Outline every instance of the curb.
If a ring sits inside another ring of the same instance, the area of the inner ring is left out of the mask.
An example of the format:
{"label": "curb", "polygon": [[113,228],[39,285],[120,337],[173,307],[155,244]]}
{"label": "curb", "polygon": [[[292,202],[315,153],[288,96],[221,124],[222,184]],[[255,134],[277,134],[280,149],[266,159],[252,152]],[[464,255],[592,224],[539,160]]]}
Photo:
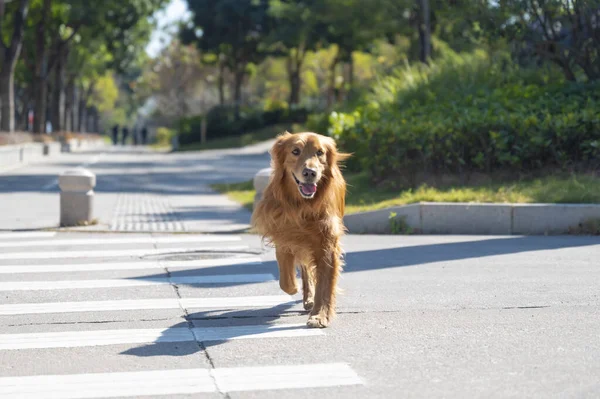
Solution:
{"label": "curb", "polygon": [[71,140],[66,143],[55,142],[45,143],[27,143],[12,145],[0,146],[0,171],[8,171],[28,164],[37,161],[51,157],[64,152],[73,152],[88,149],[92,149],[101,147],[105,145],[104,140]]}
{"label": "curb", "polygon": [[[407,233],[411,231],[424,234],[465,234],[488,235],[546,235],[567,234],[580,230],[585,223],[595,219],[600,220],[600,204],[524,204],[470,203],[441,203],[421,202],[421,203],[347,215],[343,219],[350,234],[378,234]],[[392,212],[395,216],[391,217]]]}
{"label": "curb", "polygon": [[[511,235],[528,235],[571,234],[575,231],[580,231],[585,223],[594,220],[600,221],[600,204],[520,204],[490,203],[443,203],[421,202],[418,203],[366,212],[345,215],[344,223],[349,233],[354,234],[405,234],[409,233],[436,234]],[[259,200],[269,181],[271,169],[266,168],[259,171],[254,177],[254,186],[256,190],[255,203]]]}

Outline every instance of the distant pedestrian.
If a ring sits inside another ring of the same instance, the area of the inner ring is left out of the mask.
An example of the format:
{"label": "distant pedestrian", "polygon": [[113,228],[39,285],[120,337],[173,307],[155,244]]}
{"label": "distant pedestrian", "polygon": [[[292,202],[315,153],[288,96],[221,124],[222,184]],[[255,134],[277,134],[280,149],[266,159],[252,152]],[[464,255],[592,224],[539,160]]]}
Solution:
{"label": "distant pedestrian", "polygon": [[118,142],[119,125],[115,124],[112,129],[112,139],[113,145],[117,145],[118,143]]}
{"label": "distant pedestrian", "polygon": [[147,144],[147,136],[148,132],[146,127],[144,126],[142,130],[141,131],[142,144],[145,145]]}
{"label": "distant pedestrian", "polygon": [[124,146],[126,143],[129,133],[129,131],[127,127],[123,127],[122,132],[122,145]]}
{"label": "distant pedestrian", "polygon": [[137,129],[135,126],[133,129],[132,135],[133,145],[136,146],[138,145],[138,134]]}

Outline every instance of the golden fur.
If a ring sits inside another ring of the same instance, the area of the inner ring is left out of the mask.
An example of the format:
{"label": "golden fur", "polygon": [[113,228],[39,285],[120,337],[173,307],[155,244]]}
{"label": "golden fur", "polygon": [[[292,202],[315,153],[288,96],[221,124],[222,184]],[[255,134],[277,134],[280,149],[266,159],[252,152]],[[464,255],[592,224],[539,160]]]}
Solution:
{"label": "golden fur", "polygon": [[[301,268],[304,309],[311,311],[307,324],[311,327],[326,327],[335,315],[335,299],[337,279],[342,268],[340,240],[345,230],[343,223],[345,203],[346,184],[338,164],[350,155],[338,153],[334,139],[313,133],[303,133],[291,134],[286,132],[278,137],[271,150],[273,174],[253,214],[252,224],[257,232],[275,245],[280,277],[280,288],[290,295],[297,293],[296,266]],[[313,174],[306,177],[316,184],[316,192],[312,198],[306,198],[300,188],[306,180],[297,178],[308,170]]]}

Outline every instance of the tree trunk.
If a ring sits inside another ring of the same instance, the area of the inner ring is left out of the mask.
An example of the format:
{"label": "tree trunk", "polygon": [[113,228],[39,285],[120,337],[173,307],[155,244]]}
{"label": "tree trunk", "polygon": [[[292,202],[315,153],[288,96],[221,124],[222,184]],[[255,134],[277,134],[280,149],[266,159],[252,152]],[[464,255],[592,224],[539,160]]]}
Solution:
{"label": "tree trunk", "polygon": [[73,115],[73,108],[75,103],[74,90],[74,77],[70,76],[67,80],[65,87],[64,99],[65,103],[62,126],[65,131],[73,131],[74,126]]}
{"label": "tree trunk", "polygon": [[60,47],[57,54],[57,59],[54,72],[55,72],[51,106],[51,120],[54,132],[64,130],[63,116],[64,112],[63,109],[64,102],[63,77],[66,52],[62,46]]}
{"label": "tree trunk", "polygon": [[30,87],[24,90],[21,106],[21,111],[19,112],[20,118],[17,125],[18,125],[17,129],[24,131],[28,131],[28,118],[31,93]]}
{"label": "tree trunk", "polygon": [[15,111],[14,88],[14,67],[13,70],[3,71],[0,75],[0,98],[2,99],[1,114],[1,125],[0,130],[7,132],[13,132],[15,127]]}
{"label": "tree trunk", "polygon": [[224,81],[225,66],[224,62],[220,61],[219,66],[218,81],[219,101],[219,105],[222,106],[225,104]]}
{"label": "tree trunk", "polygon": [[329,108],[334,105],[333,104],[335,101],[335,90],[336,72],[336,68],[339,60],[337,54],[330,66],[329,87],[328,86],[327,101],[327,107]]}
{"label": "tree trunk", "polygon": [[42,76],[36,76],[34,80],[35,93],[34,106],[34,118],[33,133],[46,133],[46,108],[47,86],[45,78]]}
{"label": "tree trunk", "polygon": [[46,45],[46,24],[49,19],[51,0],[44,0],[43,6],[42,19],[37,27],[36,36],[36,71],[34,79],[35,85],[34,96],[35,94],[34,117],[34,124],[33,129],[34,133],[46,133],[46,115],[47,77],[48,49]]}
{"label": "tree trunk", "polygon": [[242,87],[243,81],[245,74],[245,64],[240,67],[236,68],[234,76],[234,106],[235,116],[236,120],[239,119],[240,113],[240,107],[242,103]]}
{"label": "tree trunk", "polygon": [[301,79],[299,71],[295,70],[290,72],[289,76],[290,82],[290,96],[289,101],[290,105],[297,104],[300,102],[300,95]]}
{"label": "tree trunk", "polygon": [[288,75],[290,87],[290,91],[289,104],[299,104],[300,100],[301,82],[301,78],[302,56],[298,54],[291,54],[288,58]]}
{"label": "tree trunk", "polygon": [[[90,112],[92,120],[92,124],[91,131],[94,133],[99,133],[99,113],[97,108],[96,107],[92,107],[91,109],[90,107]],[[135,133],[135,128],[134,131]]]}
{"label": "tree trunk", "polygon": [[73,84],[73,88],[71,106],[71,131],[74,131],[73,132],[77,131],[77,123],[79,123],[79,120],[77,118],[77,103],[79,91],[76,84],[74,82]]}
{"label": "tree trunk", "polygon": [[[14,131],[15,125],[14,74],[15,67],[20,54],[23,40],[23,34],[27,16],[29,0],[20,0],[19,5],[13,16],[13,31],[9,46],[4,45],[4,40],[0,40],[0,62],[1,66],[0,73],[0,99],[1,103],[0,110],[1,114],[0,125],[0,130],[8,132]],[[2,0],[0,6],[0,18],[3,22],[5,18],[5,1]],[[0,30],[0,34],[5,33]]]}
{"label": "tree trunk", "polygon": [[83,132],[85,128],[84,121],[85,123],[86,118],[85,111],[86,107],[85,104],[86,102],[84,98],[85,97],[83,88],[81,88],[79,94],[78,115],[78,121],[77,132]]}
{"label": "tree trunk", "polygon": [[353,87],[354,81],[354,65],[353,54],[354,53],[350,52],[348,62],[348,82],[349,89],[350,91]]}
{"label": "tree trunk", "polygon": [[419,26],[418,30],[419,34],[420,50],[420,59],[422,63],[428,64],[431,57],[431,32],[430,13],[429,0],[417,0],[417,3],[419,11]]}
{"label": "tree trunk", "polygon": [[89,113],[87,104],[90,96],[94,89],[95,83],[91,83],[87,89],[87,91],[82,85],[80,88],[79,98],[78,125],[78,131],[83,133],[89,131],[90,127],[88,120]]}

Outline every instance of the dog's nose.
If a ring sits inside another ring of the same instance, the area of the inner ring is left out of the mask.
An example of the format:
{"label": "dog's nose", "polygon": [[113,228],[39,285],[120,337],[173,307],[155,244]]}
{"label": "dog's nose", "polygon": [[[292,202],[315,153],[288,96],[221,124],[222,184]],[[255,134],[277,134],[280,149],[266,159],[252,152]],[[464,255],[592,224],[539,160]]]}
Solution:
{"label": "dog's nose", "polygon": [[304,178],[315,178],[317,174],[315,170],[308,168],[304,168],[302,174]]}

